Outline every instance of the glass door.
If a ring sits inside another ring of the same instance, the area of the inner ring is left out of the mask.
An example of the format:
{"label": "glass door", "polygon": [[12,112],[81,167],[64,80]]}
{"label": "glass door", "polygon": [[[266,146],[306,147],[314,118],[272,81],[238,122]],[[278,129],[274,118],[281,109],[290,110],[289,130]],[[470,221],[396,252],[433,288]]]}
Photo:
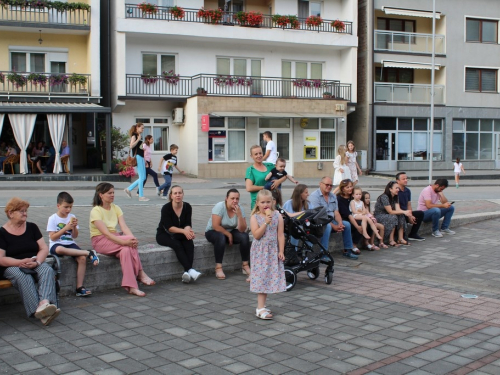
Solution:
{"label": "glass door", "polygon": [[[287,162],[286,170],[288,174],[293,174],[293,164],[291,158],[292,154],[290,140],[291,142],[291,134],[282,130],[267,130],[265,131],[270,131],[272,134],[272,139],[276,144],[278,157],[284,158]],[[263,139],[263,135],[264,131],[261,129],[259,133],[259,145],[261,145],[264,155],[265,153],[266,143]]]}
{"label": "glass door", "polygon": [[[66,62],[63,62],[51,61],[50,66],[50,71],[52,76],[61,78],[61,81],[66,72]],[[56,83],[52,85],[51,91],[54,92],[67,92],[67,87],[68,85],[62,82],[58,84],[56,80]]]}
{"label": "glass door", "polygon": [[376,171],[393,171],[397,169],[396,150],[396,132],[377,132],[376,137]]}
{"label": "glass door", "polygon": [[500,169],[500,133],[496,133],[495,136],[495,160],[496,168],[499,169]]}

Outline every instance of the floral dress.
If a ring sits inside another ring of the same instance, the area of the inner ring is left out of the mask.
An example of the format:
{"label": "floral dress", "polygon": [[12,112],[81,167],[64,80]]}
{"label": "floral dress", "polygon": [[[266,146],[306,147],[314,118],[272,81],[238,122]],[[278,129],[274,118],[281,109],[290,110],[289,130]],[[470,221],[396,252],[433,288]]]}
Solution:
{"label": "floral dress", "polygon": [[385,232],[384,241],[388,238],[392,230],[397,227],[403,227],[406,235],[406,222],[405,215],[401,214],[390,214],[386,211],[385,207],[390,205],[392,209],[395,209],[395,203],[390,201],[386,194],[381,194],[377,199],[374,210],[374,215],[377,221],[384,226]]}
{"label": "floral dress", "polygon": [[359,180],[358,177],[357,169],[356,164],[357,152],[355,151],[351,154],[348,150],[345,155],[349,158],[348,159],[347,165],[350,171],[351,179],[354,182]]}
{"label": "floral dress", "polygon": [[[279,250],[277,236],[279,217],[280,214],[275,210],[271,222],[267,227],[263,236],[257,240],[253,240],[250,252],[250,258],[252,269],[250,287],[250,292],[261,293],[276,293],[286,291],[286,285],[284,269],[284,264],[278,257]],[[266,220],[261,215],[255,214],[259,227],[263,225]]]}

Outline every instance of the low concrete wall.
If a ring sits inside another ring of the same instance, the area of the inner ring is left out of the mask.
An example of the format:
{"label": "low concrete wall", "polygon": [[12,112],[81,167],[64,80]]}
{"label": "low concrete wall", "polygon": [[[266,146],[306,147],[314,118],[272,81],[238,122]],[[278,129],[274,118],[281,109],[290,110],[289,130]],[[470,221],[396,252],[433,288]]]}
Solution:
{"label": "low concrete wall", "polygon": [[[142,264],[144,269],[151,278],[158,282],[176,279],[180,281],[183,270],[177,259],[173,250],[167,247],[163,247],[155,244],[141,246],[139,250]],[[122,275],[120,263],[118,259],[100,254],[100,264],[96,267],[87,264],[87,269],[84,285],[95,292],[116,288],[120,288]],[[208,277],[213,277],[215,264],[212,244],[203,238],[195,240],[195,252],[194,267]],[[61,286],[60,296],[72,295],[76,288],[76,263],[69,257],[65,257],[60,260],[62,265]],[[478,214],[454,215],[451,225],[452,229],[459,226],[479,221],[500,218],[500,212],[489,212]],[[237,244],[226,248],[223,265],[225,271],[232,271],[241,269],[241,258]],[[17,302],[21,300],[18,293],[14,288],[0,289],[0,304]],[[329,249],[337,258],[342,250],[342,238],[340,234],[331,236]],[[423,235],[431,235],[431,223],[424,223],[418,232]]]}

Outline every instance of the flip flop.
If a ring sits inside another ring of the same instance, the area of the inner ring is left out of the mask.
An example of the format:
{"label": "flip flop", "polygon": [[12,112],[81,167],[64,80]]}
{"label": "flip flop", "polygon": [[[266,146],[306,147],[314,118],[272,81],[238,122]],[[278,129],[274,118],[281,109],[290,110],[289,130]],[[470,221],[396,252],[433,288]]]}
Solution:
{"label": "flip flop", "polygon": [[45,318],[51,316],[56,312],[57,308],[54,304],[46,303],[45,305],[38,307],[34,315],[37,319],[40,319]]}

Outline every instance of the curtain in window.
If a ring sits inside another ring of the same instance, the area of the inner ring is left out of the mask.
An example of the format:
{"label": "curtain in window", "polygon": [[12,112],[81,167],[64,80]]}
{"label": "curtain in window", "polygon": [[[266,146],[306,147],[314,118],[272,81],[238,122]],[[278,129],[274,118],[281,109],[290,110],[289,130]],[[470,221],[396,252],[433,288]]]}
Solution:
{"label": "curtain in window", "polygon": [[241,131],[228,131],[228,160],[232,161],[245,160],[245,132]]}
{"label": "curtain in window", "polygon": [[20,72],[25,72],[27,71],[26,62],[26,53],[17,53],[13,52],[12,54],[11,52],[11,68],[13,71]]}
{"label": "curtain in window", "polygon": [[143,74],[157,75],[158,74],[157,69],[157,55],[155,54],[144,54],[142,55],[143,59]]}
{"label": "curtain in window", "polygon": [[45,54],[30,53],[30,72],[45,72]]}
{"label": "curtain in window", "polygon": [[4,116],[5,116],[4,114],[0,114],[0,136],[3,128]]}
{"label": "curtain in window", "polygon": [[59,174],[62,170],[60,156],[60,150],[65,128],[66,120],[66,115],[47,114],[47,116],[49,129],[52,142],[54,148],[56,152],[54,164],[53,173]]}
{"label": "curtain in window", "polygon": [[36,118],[36,114],[9,114],[9,119],[11,123],[14,134],[14,136],[18,146],[21,150],[20,157],[20,174],[26,174],[28,170],[27,161],[27,156],[26,149],[31,138],[34,129]]}
{"label": "curtain in window", "polygon": [[173,71],[175,74],[175,56],[171,55],[161,55],[161,74],[162,72],[166,72]]}

